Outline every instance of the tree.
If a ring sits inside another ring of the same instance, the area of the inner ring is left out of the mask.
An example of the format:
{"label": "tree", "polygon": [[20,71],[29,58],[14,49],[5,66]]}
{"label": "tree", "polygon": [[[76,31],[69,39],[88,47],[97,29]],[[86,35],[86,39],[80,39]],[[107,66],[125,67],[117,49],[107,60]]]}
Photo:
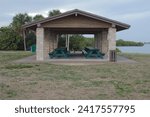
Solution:
{"label": "tree", "polygon": [[9,27],[1,27],[0,30],[0,50],[14,50],[18,49],[18,46],[21,40],[20,41],[20,36],[15,32],[11,26],[7,26]]}
{"label": "tree", "polygon": [[34,32],[32,31],[30,31],[26,36],[26,45],[28,50],[32,45],[36,43],[36,36]]}
{"label": "tree", "polygon": [[82,50],[85,46],[84,42],[85,38],[84,36],[77,34],[75,34],[71,36],[70,39],[70,49],[73,50],[77,51],[78,50]]}
{"label": "tree", "polygon": [[17,14],[17,15],[13,17],[13,20],[11,24],[13,29],[21,36],[22,36],[22,25],[23,25],[32,21],[32,17],[31,17],[26,13],[22,14],[21,13]]}
{"label": "tree", "polygon": [[56,9],[56,10],[49,11],[49,16],[48,14],[49,17],[61,14],[60,10]]}
{"label": "tree", "polygon": [[145,43],[139,42],[129,41],[125,41],[121,39],[120,39],[116,41],[116,45],[119,46],[143,46],[144,44]]}
{"label": "tree", "polygon": [[43,16],[39,14],[38,14],[33,17],[33,21],[38,21],[44,19],[44,16]]}
{"label": "tree", "polygon": [[17,15],[13,17],[13,21],[12,21],[11,25],[13,29],[18,35],[19,37],[20,35],[20,41],[18,42],[20,42],[18,46],[19,48],[17,49],[23,49],[23,47],[25,51],[26,48],[23,43],[23,32],[22,25],[26,24],[27,23],[32,21],[32,17],[30,17],[27,13],[21,14],[22,13],[18,14]]}
{"label": "tree", "polygon": [[63,35],[59,35],[58,44],[59,49],[61,47],[65,47],[66,45],[66,35],[62,34]]}
{"label": "tree", "polygon": [[[69,48],[70,50],[74,50],[75,51],[84,49],[84,47],[89,47],[93,46],[93,44],[94,38],[89,38],[82,36],[84,35],[79,34],[75,34],[70,36],[70,41]],[[66,45],[66,35],[62,35],[59,37],[58,46],[59,47],[65,47]]]}

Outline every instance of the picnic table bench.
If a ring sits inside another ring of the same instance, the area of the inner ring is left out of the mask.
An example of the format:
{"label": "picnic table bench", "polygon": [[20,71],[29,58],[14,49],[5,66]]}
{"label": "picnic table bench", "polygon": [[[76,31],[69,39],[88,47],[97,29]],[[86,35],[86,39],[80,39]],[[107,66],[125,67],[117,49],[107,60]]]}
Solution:
{"label": "picnic table bench", "polygon": [[82,49],[82,53],[86,58],[90,58],[94,57],[99,58],[104,58],[102,57],[106,54],[101,53],[99,50],[99,49],[91,47],[86,47],[86,49],[85,47],[83,51]]}
{"label": "picnic table bench", "polygon": [[54,51],[49,53],[49,57],[51,58],[60,57],[68,58],[70,54],[70,52],[66,50],[68,49],[64,47],[65,48],[58,48],[54,49]]}

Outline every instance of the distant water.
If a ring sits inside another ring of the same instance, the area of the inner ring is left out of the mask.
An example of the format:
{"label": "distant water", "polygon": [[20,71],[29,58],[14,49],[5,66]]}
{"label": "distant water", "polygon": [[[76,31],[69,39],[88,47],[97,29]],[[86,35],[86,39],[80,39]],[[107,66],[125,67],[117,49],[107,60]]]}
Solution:
{"label": "distant water", "polygon": [[146,44],[143,46],[120,46],[116,47],[119,48],[122,52],[129,53],[141,53],[150,54],[150,44]]}

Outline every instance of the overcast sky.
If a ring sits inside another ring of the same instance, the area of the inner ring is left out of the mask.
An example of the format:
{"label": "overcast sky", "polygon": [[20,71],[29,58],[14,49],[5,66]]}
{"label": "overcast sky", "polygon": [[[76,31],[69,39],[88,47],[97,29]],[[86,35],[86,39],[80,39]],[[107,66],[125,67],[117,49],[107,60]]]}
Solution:
{"label": "overcast sky", "polygon": [[45,16],[47,16],[48,11],[55,9],[59,9],[63,12],[74,9],[78,9],[83,10],[102,16],[112,19],[120,21],[131,25],[131,27],[129,30],[123,31],[117,33],[117,39],[133,40],[138,41],[150,41],[150,28],[149,30],[150,24],[150,0],[0,0],[0,27],[3,26],[7,26],[12,21],[12,17],[19,13],[25,13],[25,12],[32,16],[36,14],[41,14]]}

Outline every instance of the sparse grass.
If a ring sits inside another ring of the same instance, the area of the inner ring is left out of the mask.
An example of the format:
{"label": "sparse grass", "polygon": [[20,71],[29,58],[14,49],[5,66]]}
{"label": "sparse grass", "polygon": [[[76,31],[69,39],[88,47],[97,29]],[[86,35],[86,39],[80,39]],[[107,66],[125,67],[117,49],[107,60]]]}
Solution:
{"label": "sparse grass", "polygon": [[30,68],[34,67],[32,65],[22,64],[17,64],[13,65],[7,65],[6,64],[5,69],[11,69],[9,70],[15,69],[19,69]]}
{"label": "sparse grass", "polygon": [[130,94],[132,92],[134,92],[133,87],[132,88],[131,84],[126,84],[123,82],[114,81],[112,82],[116,90],[116,93],[121,96],[126,96]]}
{"label": "sparse grass", "polygon": [[13,97],[17,96],[17,92],[14,90],[12,90],[10,86],[3,83],[0,83],[0,89],[1,99],[5,99],[5,98],[9,99],[10,98],[15,98]]}
{"label": "sparse grass", "polygon": [[9,89],[11,90],[7,90],[6,93],[8,98],[12,98],[16,96],[17,96],[17,95],[16,91]]}
{"label": "sparse grass", "polygon": [[138,62],[132,64],[126,63],[104,63],[97,65],[68,66],[66,65],[55,65],[48,63],[33,63],[23,64],[13,63],[12,61],[20,58],[32,55],[31,53],[27,52],[6,52],[0,52],[0,99],[150,99],[150,55],[132,54],[123,54],[123,56],[126,56]]}
{"label": "sparse grass", "polygon": [[33,54],[31,52],[17,51],[0,51],[0,64],[3,63],[4,64],[5,63],[9,63],[7,62],[11,61],[21,58],[31,55]]}
{"label": "sparse grass", "polygon": [[143,89],[145,90],[141,90],[140,92],[145,94],[150,93],[150,89]]}
{"label": "sparse grass", "polygon": [[0,89],[1,91],[7,88],[9,88],[9,85],[3,84],[5,83],[0,83]]}

